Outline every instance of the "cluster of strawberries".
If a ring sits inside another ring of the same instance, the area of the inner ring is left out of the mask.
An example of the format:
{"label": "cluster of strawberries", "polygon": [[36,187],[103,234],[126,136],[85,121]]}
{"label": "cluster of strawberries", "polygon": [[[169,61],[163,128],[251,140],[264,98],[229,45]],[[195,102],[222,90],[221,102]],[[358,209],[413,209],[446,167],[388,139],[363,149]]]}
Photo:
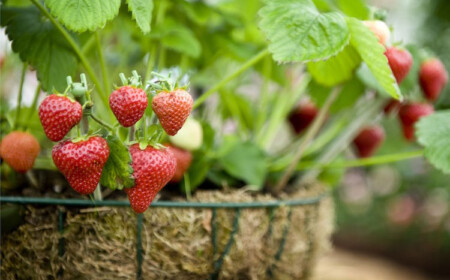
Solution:
{"label": "cluster of strawberries", "polygon": [[[401,103],[396,100],[390,100],[384,109],[385,114],[389,114],[394,111],[398,112],[399,119],[402,127],[404,138],[408,141],[414,140],[414,135],[415,131],[414,126],[417,121],[422,117],[432,114],[435,111],[433,105],[429,103],[437,100],[448,81],[448,74],[443,64],[438,58],[433,57],[423,61],[420,66],[419,76],[418,78],[424,97],[429,102],[407,102]],[[384,140],[385,136],[384,129],[378,125],[371,125],[362,129],[356,137],[353,142],[359,157],[369,157],[374,153]],[[386,56],[390,67],[398,84],[404,80],[410,71],[413,63],[413,57],[406,49],[395,46],[386,47],[385,56]],[[318,110],[313,103],[303,103],[289,115],[289,121],[297,134],[305,130],[312,122],[318,113]],[[380,43],[385,46],[389,39],[390,33],[388,26],[381,20],[365,21],[366,26],[376,35]]]}
{"label": "cluster of strawberries", "polygon": [[[144,212],[150,205],[157,193],[171,180],[179,181],[189,166],[191,159],[190,153],[171,146],[165,147],[158,145],[142,145],[135,143],[128,147],[132,161],[133,175],[136,184],[130,188],[125,188],[133,210],[138,213]],[[66,178],[72,188],[80,194],[90,194],[94,192],[100,180],[103,168],[107,161],[110,153],[107,141],[99,136],[83,136],[73,139],[60,142],[52,148],[52,157],[56,166]],[[82,107],[79,103],[65,95],[54,94],[45,98],[39,108],[39,116],[46,135],[51,141],[61,141],[70,130],[81,121],[83,113]],[[177,89],[172,91],[160,91],[152,100],[151,105],[165,132],[169,135],[175,135],[184,124],[193,107],[193,99],[185,89]],[[110,108],[121,125],[125,127],[131,127],[142,118],[148,105],[147,93],[139,87],[125,85],[115,90],[109,97]]]}

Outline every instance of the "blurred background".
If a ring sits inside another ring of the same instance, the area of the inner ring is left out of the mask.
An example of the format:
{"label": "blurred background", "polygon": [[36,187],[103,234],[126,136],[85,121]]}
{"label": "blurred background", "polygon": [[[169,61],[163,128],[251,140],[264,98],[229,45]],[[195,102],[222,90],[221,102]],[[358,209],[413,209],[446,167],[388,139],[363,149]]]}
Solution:
{"label": "blurred background", "polygon": [[[450,279],[450,176],[442,174],[422,159],[422,158],[382,166],[350,169],[343,174],[341,169],[329,171],[330,180],[337,185],[334,192],[336,204],[336,232],[333,238],[335,250],[319,262],[317,279]],[[393,29],[393,41],[412,43],[426,47],[440,58],[449,70],[450,66],[450,0],[373,0],[368,3],[386,10],[388,15],[386,21]],[[6,61],[4,56],[11,51],[8,41],[3,31],[0,35],[0,64],[2,64],[0,87],[2,100],[0,109],[16,106],[15,102],[21,66],[18,57],[10,55]],[[387,138],[377,154],[385,154],[410,151],[419,148],[413,144],[406,142],[402,136],[396,118],[392,117],[383,121]],[[24,103],[28,107],[31,103],[37,81],[34,72],[29,72],[25,78]],[[446,89],[436,104],[436,108],[450,108],[450,85]],[[39,120],[32,119],[32,126],[40,127]],[[45,141],[42,133],[41,141]]]}
{"label": "blurred background", "polygon": [[[325,258],[319,266],[318,279],[450,279],[450,176],[442,174],[422,159],[422,158],[369,168],[356,168],[347,170],[335,192],[337,218],[336,223],[337,229],[333,239],[336,250],[332,255]],[[374,0],[369,3],[387,10],[387,24],[393,27],[393,41],[421,45],[436,53],[450,70],[450,0]],[[387,154],[397,151],[406,151],[418,148],[403,139],[394,118],[386,118],[383,124],[386,130],[387,139],[378,154]],[[450,108],[450,88],[448,87],[435,106],[438,108]],[[367,260],[361,253],[368,254]],[[359,274],[363,269],[365,274]]]}

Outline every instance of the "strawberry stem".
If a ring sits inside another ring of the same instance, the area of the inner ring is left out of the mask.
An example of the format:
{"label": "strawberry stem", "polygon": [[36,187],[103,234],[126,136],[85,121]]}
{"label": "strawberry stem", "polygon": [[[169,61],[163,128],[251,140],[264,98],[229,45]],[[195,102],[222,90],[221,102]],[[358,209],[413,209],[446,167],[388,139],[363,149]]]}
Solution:
{"label": "strawberry stem", "polygon": [[26,71],[28,66],[28,64],[26,61],[23,65],[21,76],[20,84],[19,89],[17,101],[17,104],[15,118],[12,128],[12,130],[16,129],[18,125],[18,121],[20,117],[21,111],[22,96],[24,83]]}
{"label": "strawberry stem", "polygon": [[128,85],[128,81],[124,74],[125,73],[120,73],[119,76],[121,80],[123,86],[127,86]]}
{"label": "strawberry stem", "polygon": [[107,129],[112,132],[114,132],[114,128],[110,125],[100,119],[101,118],[96,117],[92,112],[89,114],[89,118],[90,117],[95,121]]}
{"label": "strawberry stem", "polygon": [[[35,111],[37,106],[37,102],[40,95],[41,87],[41,85],[40,82],[36,88],[33,99],[31,107],[27,117],[27,120],[30,120]],[[30,122],[26,122],[24,125],[23,129],[26,130],[27,130],[29,123]]]}
{"label": "strawberry stem", "polygon": [[97,51],[101,68],[102,76],[104,87],[104,91],[106,91],[106,93],[110,93],[111,91],[109,84],[108,74],[104,58],[101,46],[100,33],[99,35],[100,31],[98,29],[94,34]]}
{"label": "strawberry stem", "polygon": [[328,110],[341,91],[342,87],[338,85],[332,92],[328,97],[316,118],[314,120],[312,124],[308,129],[304,139],[300,144],[295,154],[293,159],[288,167],[283,174],[282,178],[280,180],[273,190],[274,193],[278,193],[282,191],[286,185],[290,177],[295,170],[295,168],[299,162],[303,155],[303,154],[307,147],[319,131],[322,125],[325,120]]}

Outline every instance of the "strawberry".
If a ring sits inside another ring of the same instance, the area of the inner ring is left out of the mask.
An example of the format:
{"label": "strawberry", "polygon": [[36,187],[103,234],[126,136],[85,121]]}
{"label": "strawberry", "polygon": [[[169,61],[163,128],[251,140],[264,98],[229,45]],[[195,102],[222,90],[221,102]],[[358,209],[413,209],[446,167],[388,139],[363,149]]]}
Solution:
{"label": "strawberry", "polygon": [[290,115],[289,116],[289,120],[296,134],[299,134],[305,130],[313,121],[317,115],[318,114],[318,110],[313,103],[306,103],[302,104],[292,111]]}
{"label": "strawberry", "polygon": [[82,108],[79,103],[70,99],[66,96],[54,94],[45,98],[39,107],[39,117],[45,133],[49,139],[56,142],[62,140],[67,133],[77,124],[81,121],[82,115]]}
{"label": "strawberry", "polygon": [[125,127],[129,127],[133,125],[142,118],[144,114],[148,104],[148,100],[145,91],[139,88],[131,86],[122,86],[116,90],[110,95],[109,100],[110,107],[120,124]]}
{"label": "strawberry", "polygon": [[152,107],[159,120],[161,125],[168,135],[174,136],[181,128],[183,126],[191,111],[193,106],[193,100],[191,96],[185,90],[181,89],[177,89],[169,92],[167,91],[163,91],[158,94],[153,98],[152,103]]}
{"label": "strawberry", "polygon": [[38,155],[40,151],[40,147],[39,143],[33,135],[27,132],[13,131],[4,137],[0,144],[0,152],[1,158],[17,172],[24,173],[32,168],[34,164],[35,160]]}
{"label": "strawberry", "polygon": [[406,49],[402,49],[395,47],[390,47],[386,50],[385,54],[388,60],[388,62],[398,84],[400,84],[408,74],[411,68],[413,63],[413,59],[410,53]]}
{"label": "strawberry", "polygon": [[125,189],[129,199],[132,209],[137,213],[143,213],[148,208],[158,192],[173,178],[176,168],[176,160],[172,152],[168,149],[157,149],[150,146],[147,147],[143,150],[140,149],[139,144],[134,144],[129,148],[132,160],[133,176],[135,180],[135,186]]}
{"label": "strawberry", "polygon": [[414,124],[422,117],[432,114],[434,110],[433,106],[429,104],[419,103],[412,103],[404,105],[400,108],[399,117],[402,125],[403,131],[404,136],[406,140],[411,141],[414,139],[414,132],[415,134]]}
{"label": "strawberry", "polygon": [[424,94],[427,99],[431,101],[435,101],[439,96],[448,81],[448,74],[444,66],[440,60],[436,58],[432,58],[423,62],[420,67],[419,78],[420,85]]}
{"label": "strawberry", "polygon": [[176,160],[176,170],[174,175],[170,182],[172,182],[176,183],[181,181],[184,175],[184,174],[189,168],[191,164],[192,160],[192,155],[190,151],[184,150],[169,144],[165,144],[168,148],[173,154]]}
{"label": "strawberry", "polygon": [[380,126],[375,125],[373,126],[368,126],[361,130],[357,136],[353,141],[358,153],[359,157],[370,157],[377,149],[385,139],[385,134],[384,129]]}
{"label": "strawberry", "polygon": [[52,157],[56,166],[64,175],[72,188],[80,194],[88,194],[93,193],[96,188],[101,176],[103,168],[109,156],[109,148],[105,139],[97,136],[93,136],[86,140],[75,142],[69,140],[58,143],[52,150]]}
{"label": "strawberry", "polygon": [[385,22],[378,20],[372,20],[368,21],[364,21],[363,23],[375,34],[379,41],[382,45],[386,45],[386,44],[390,37],[390,32],[389,28],[386,24]]}

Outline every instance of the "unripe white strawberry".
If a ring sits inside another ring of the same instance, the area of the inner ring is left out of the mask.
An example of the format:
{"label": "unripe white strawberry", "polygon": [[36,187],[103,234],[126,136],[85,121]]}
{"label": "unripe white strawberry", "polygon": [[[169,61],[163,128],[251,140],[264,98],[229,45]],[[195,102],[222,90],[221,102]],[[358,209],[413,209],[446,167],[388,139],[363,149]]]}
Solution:
{"label": "unripe white strawberry", "polygon": [[202,145],[203,141],[203,132],[201,124],[193,118],[188,118],[183,127],[179,130],[177,134],[173,136],[169,136],[170,142],[176,146],[186,150],[191,151],[198,149]]}
{"label": "unripe white strawberry", "polygon": [[386,24],[385,22],[378,20],[371,20],[369,21],[364,21],[364,23],[377,37],[380,43],[384,45],[389,41],[390,37],[390,32],[389,28]]}

